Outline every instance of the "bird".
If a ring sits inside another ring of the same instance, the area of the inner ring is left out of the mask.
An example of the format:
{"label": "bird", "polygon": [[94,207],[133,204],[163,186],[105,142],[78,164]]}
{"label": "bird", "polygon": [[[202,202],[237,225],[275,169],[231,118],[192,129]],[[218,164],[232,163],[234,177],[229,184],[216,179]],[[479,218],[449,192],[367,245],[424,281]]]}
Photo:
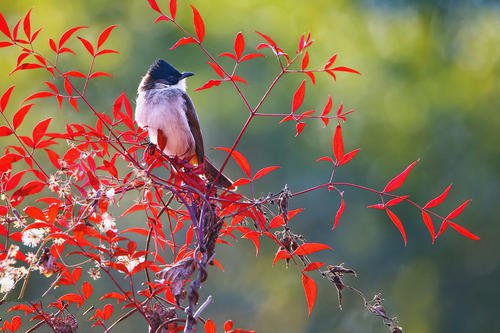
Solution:
{"label": "bird", "polygon": [[157,59],[150,66],[140,82],[137,94],[135,114],[135,119],[140,128],[148,131],[150,143],[155,145],[165,154],[170,157],[178,158],[194,165],[201,165],[205,172],[206,178],[210,181],[216,181],[216,185],[226,188],[230,188],[233,182],[219,171],[206,157],[204,152],[203,137],[195,108],[191,99],[187,93],[186,78],[195,75],[191,72],[180,72],[165,60]]}

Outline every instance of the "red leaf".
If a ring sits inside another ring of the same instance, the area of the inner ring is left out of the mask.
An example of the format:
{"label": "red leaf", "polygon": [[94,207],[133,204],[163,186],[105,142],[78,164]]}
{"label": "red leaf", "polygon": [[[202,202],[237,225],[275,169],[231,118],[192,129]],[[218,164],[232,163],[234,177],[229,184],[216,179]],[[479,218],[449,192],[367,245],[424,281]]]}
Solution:
{"label": "red leaf", "polygon": [[87,281],[85,281],[82,286],[82,292],[84,296],[85,299],[87,299],[91,296],[93,289],[92,284]]}
{"label": "red leaf", "polygon": [[465,228],[453,222],[449,221],[448,220],[448,225],[464,236],[473,240],[480,240],[480,237],[479,237],[471,232]]}
{"label": "red leaf", "polygon": [[351,161],[360,150],[360,148],[359,148],[345,154],[344,156],[338,163],[339,166],[344,165]]}
{"label": "red leaf", "polygon": [[282,215],[277,215],[272,218],[272,219],[269,223],[268,228],[272,229],[275,228],[283,226],[285,223],[285,221]]}
{"label": "red leaf", "polygon": [[15,87],[15,85],[12,85],[4,92],[0,99],[0,113],[3,113],[7,105],[10,98],[10,96],[12,92]]}
{"label": "red leaf", "polygon": [[22,170],[10,177],[10,178],[6,184],[5,183],[4,191],[9,191],[13,189],[18,185],[21,180],[23,176],[27,171],[28,170]]}
{"label": "red leaf", "polygon": [[304,54],[304,55],[301,62],[301,69],[304,70],[306,69],[309,63],[309,55],[307,51]]}
{"label": "red leaf", "polygon": [[47,218],[41,209],[37,207],[33,206],[26,206],[28,207],[24,208],[24,212],[30,217],[36,220],[39,220],[47,222]]}
{"label": "red leaf", "polygon": [[385,205],[385,207],[388,207],[396,205],[405,200],[409,198],[409,195],[404,195],[406,196],[402,196],[394,198],[388,201]]}
{"label": "red leaf", "polygon": [[227,320],[224,324],[224,330],[225,332],[229,331],[233,328],[234,324],[232,320]]}
{"label": "red leaf", "polygon": [[154,23],[157,23],[163,21],[171,21],[171,18],[168,17],[162,14],[163,15],[161,15],[156,19],[155,19]]}
{"label": "red leaf", "polygon": [[335,54],[330,57],[330,58],[326,63],[324,67],[324,69],[326,69],[332,66],[335,61],[337,57],[337,54]]}
{"label": "red leaf", "polygon": [[117,27],[117,25],[112,25],[107,28],[99,35],[97,47],[98,49],[105,43],[113,29]]}
{"label": "red leaf", "polygon": [[280,168],[280,166],[267,166],[269,167],[265,167],[256,172],[252,180],[256,180],[273,171]]}
{"label": "red leaf", "polygon": [[446,198],[452,186],[452,184],[450,184],[441,194],[427,203],[423,208],[425,209],[429,209],[437,206],[443,202]]}
{"label": "red leaf", "polygon": [[98,299],[101,300],[109,298],[113,298],[117,300],[117,303],[119,303],[126,300],[127,299],[126,296],[123,295],[117,292],[112,292],[105,294],[101,297]]}
{"label": "red leaf", "polygon": [[170,12],[171,16],[171,18],[175,21],[177,9],[177,1],[175,0],[170,0],[169,7]]}
{"label": "red leaf", "polygon": [[332,158],[328,156],[323,156],[321,157],[317,159],[316,158],[316,162],[325,161],[333,164],[334,162]]}
{"label": "red leaf", "polygon": [[63,76],[68,77],[66,76],[71,76],[81,78],[86,78],[86,75],[79,71],[70,71],[63,73]]}
{"label": "red leaf", "polygon": [[243,78],[237,75],[233,75],[230,77],[232,81],[239,82],[241,82],[245,84],[248,84],[246,80]]}
{"label": "red leaf", "polygon": [[238,61],[237,60],[236,56],[232,53],[228,52],[224,52],[220,54],[219,53],[219,57],[227,57],[233,59],[234,61]]}
{"label": "red leaf", "polygon": [[7,23],[2,13],[0,13],[0,31],[10,39],[12,39],[11,33]]}
{"label": "red leaf", "polygon": [[361,74],[360,72],[351,68],[343,66],[339,66],[339,67],[332,68],[333,71],[340,71],[353,73],[357,74]]}
{"label": "red leaf", "polygon": [[15,114],[13,118],[13,123],[14,129],[16,129],[20,126],[24,119],[24,118],[34,104],[29,104],[21,107]]}
{"label": "red leaf", "polygon": [[373,204],[375,205],[370,205],[366,207],[369,208],[381,210],[385,209],[385,205],[383,204]]}
{"label": "red leaf", "polygon": [[8,47],[13,45],[15,44],[11,42],[7,42],[4,41],[0,42],[0,48]]}
{"label": "red leaf", "polygon": [[231,155],[242,170],[247,176],[247,177],[251,177],[251,167],[248,161],[244,155],[238,151],[236,150],[230,151],[232,150],[226,147],[216,147],[213,149],[225,151],[229,153],[231,153]]}
{"label": "red leaf", "polygon": [[114,308],[111,304],[107,303],[103,308],[102,317],[103,320],[106,320],[110,318],[113,313],[114,309]]}
{"label": "red leaf", "polygon": [[25,34],[29,41],[31,38],[31,30],[30,19],[31,9],[30,9],[24,18],[23,23],[23,27]]}
{"label": "red leaf", "polygon": [[0,137],[4,136],[8,136],[12,134],[13,132],[14,134],[14,131],[8,127],[6,126],[0,126]]}
{"label": "red leaf", "polygon": [[101,76],[113,77],[112,76],[112,75],[108,73],[100,71],[92,73],[89,77],[91,79]]}
{"label": "red leaf", "polygon": [[432,239],[432,243],[436,242],[435,241],[435,232],[434,225],[432,219],[428,213],[422,210],[422,217],[423,221],[427,228],[430,234]]}
{"label": "red leaf", "polygon": [[251,53],[242,57],[239,61],[240,63],[246,61],[250,60],[254,58],[260,57],[264,57],[264,55],[259,53]]}
{"label": "red leaf", "polygon": [[302,82],[296,91],[295,91],[292,102],[292,113],[293,113],[300,107],[303,102],[305,94],[305,85],[306,81],[304,79]]}
{"label": "red leaf", "polygon": [[119,216],[122,217],[137,211],[143,211],[146,209],[147,205],[142,203],[136,203],[131,206],[124,212]]}
{"label": "red leaf", "polygon": [[35,310],[31,307],[25,304],[18,304],[11,307],[7,310],[7,312],[16,311],[24,311],[26,315],[30,313],[33,313]]}
{"label": "red leaf", "polygon": [[403,226],[401,221],[400,220],[393,212],[386,208],[385,210],[393,223],[397,228],[401,234],[403,238],[405,246],[407,245],[407,240],[406,233]]}
{"label": "red leaf", "polygon": [[96,57],[99,56],[106,54],[118,54],[119,52],[115,50],[109,49],[105,49],[101,50],[95,54]]}
{"label": "red leaf", "polygon": [[407,177],[410,172],[413,168],[419,161],[420,160],[415,160],[417,161],[412,162],[405,170],[388,182],[383,191],[384,192],[389,192],[393,191],[398,188],[403,184]]}
{"label": "red leaf", "polygon": [[343,192],[340,192],[341,202],[339,208],[336,213],[332,230],[336,228],[338,225],[340,218],[342,215],[345,209],[345,203],[344,199]]}
{"label": "red leaf", "polygon": [[82,37],[77,37],[81,42],[86,49],[90,54],[90,55],[94,56],[95,52],[94,53],[94,49],[92,45],[89,41]]}
{"label": "red leaf", "polygon": [[448,222],[445,218],[441,224],[441,225],[435,237],[436,238],[437,238],[447,229],[448,225]]}
{"label": "red leaf", "polygon": [[203,20],[197,9],[192,5],[191,6],[193,13],[193,19],[196,35],[200,43],[203,42],[204,37],[205,33],[205,28]]}
{"label": "red leaf", "polygon": [[45,67],[39,64],[33,63],[23,63],[15,68],[10,74],[11,74],[17,71],[22,70],[26,70],[42,68]]}
{"label": "red leaf", "polygon": [[243,237],[242,238],[248,239],[252,241],[256,249],[256,256],[258,255],[260,246],[260,237],[261,233],[257,231],[250,231],[241,236]]}
{"label": "red leaf", "polygon": [[311,81],[314,86],[316,82],[314,73],[311,71],[304,71],[304,74],[308,76],[311,80]]}
{"label": "red leaf", "polygon": [[52,119],[53,118],[48,118],[40,122],[34,128],[32,134],[35,144],[39,142],[39,141],[46,133],[48,127]]}
{"label": "red leaf", "polygon": [[225,75],[223,69],[216,63],[210,62],[212,61],[207,61],[207,62],[212,68],[220,78],[224,78]]}
{"label": "red leaf", "polygon": [[80,307],[84,302],[84,300],[82,296],[78,294],[74,293],[69,293],[58,298],[58,302],[65,301],[71,304],[72,303],[77,303],[77,306]]}
{"label": "red leaf", "polygon": [[325,244],[319,243],[305,243],[301,245],[291,254],[294,255],[308,255],[315,252],[323,250],[331,250],[333,249],[329,246]]}
{"label": "red leaf", "polygon": [[205,332],[206,333],[216,333],[216,326],[214,322],[210,319],[207,319],[204,326]]}
{"label": "red leaf", "polygon": [[302,273],[302,283],[306,298],[308,306],[308,314],[310,315],[314,306],[317,294],[317,287],[315,281],[311,278],[306,275],[306,274]]}
{"label": "red leaf", "polygon": [[298,209],[290,210],[287,215],[288,220],[290,220],[294,217],[299,213],[303,211],[305,209],[303,208],[296,208]]}
{"label": "red leaf", "polygon": [[179,39],[174,45],[170,47],[170,50],[173,50],[182,45],[193,43],[197,43],[197,41],[192,37],[183,37]]}
{"label": "red leaf", "polygon": [[245,45],[244,37],[242,33],[240,32],[238,32],[235,38],[234,44],[234,48],[235,54],[237,59],[240,59],[243,53]]}
{"label": "red leaf", "polygon": [[36,30],[32,35],[30,41],[33,42],[36,38],[42,29],[41,27],[40,29]]}
{"label": "red leaf", "polygon": [[276,51],[278,49],[277,45],[274,41],[273,39],[266,35],[260,32],[256,31],[257,35],[258,34],[267,41],[272,48]]}
{"label": "red leaf", "polygon": [[447,220],[449,221],[455,218],[460,215],[470,202],[472,200],[468,199],[470,200],[467,200],[451,212],[446,216],[445,220]]}
{"label": "red leaf", "polygon": [[151,8],[155,11],[161,13],[161,11],[157,3],[156,4],[156,0],[148,0],[148,2]]}
{"label": "red leaf", "polygon": [[313,271],[318,269],[325,265],[324,264],[323,262],[311,262],[302,270],[305,271]]}
{"label": "red leaf", "polygon": [[276,254],[273,261],[273,266],[280,260],[286,259],[290,259],[291,258],[291,254],[287,251],[282,249],[283,250],[279,250]]}
{"label": "red leaf", "polygon": [[9,321],[5,321],[3,326],[1,327],[0,328],[3,332],[7,332],[7,331],[11,332],[15,332],[16,331],[20,328],[22,321],[21,317],[19,316],[15,316]]}
{"label": "red leaf", "polygon": [[245,185],[251,183],[251,180],[247,178],[241,178],[239,179],[235,181],[234,180],[233,187],[237,187]]}
{"label": "red leaf", "polygon": [[36,93],[35,93],[26,98],[23,102],[24,103],[27,101],[34,99],[40,98],[44,98],[56,95],[52,92],[48,91],[41,91]]}
{"label": "red leaf", "polygon": [[328,100],[321,114],[321,118],[323,122],[325,127],[328,126],[329,122],[329,118],[326,117],[330,112],[332,108],[333,102],[331,95],[329,95],[328,98]]}
{"label": "red leaf", "polygon": [[85,26],[77,26],[66,31],[62,36],[59,42],[58,48],[61,49],[61,48],[72,35],[77,31],[84,28],[88,28]]}
{"label": "red leaf", "polygon": [[296,132],[295,137],[297,137],[302,132],[306,125],[306,123],[304,122],[297,122],[296,125]]}
{"label": "red leaf", "polygon": [[204,84],[204,85],[200,87],[195,89],[195,91],[199,91],[207,89],[209,89],[215,86],[219,86],[222,82],[222,80],[209,80],[209,81]]}
{"label": "red leaf", "polygon": [[333,153],[338,163],[343,159],[344,155],[344,147],[342,134],[342,130],[340,124],[337,124],[332,143],[332,147]]}

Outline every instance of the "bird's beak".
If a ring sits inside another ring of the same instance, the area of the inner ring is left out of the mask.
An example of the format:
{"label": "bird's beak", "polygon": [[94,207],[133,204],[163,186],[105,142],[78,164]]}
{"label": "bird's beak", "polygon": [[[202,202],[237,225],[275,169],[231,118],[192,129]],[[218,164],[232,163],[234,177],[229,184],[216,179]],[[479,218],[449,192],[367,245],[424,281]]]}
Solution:
{"label": "bird's beak", "polygon": [[190,72],[185,72],[181,74],[180,80],[194,75],[194,73]]}

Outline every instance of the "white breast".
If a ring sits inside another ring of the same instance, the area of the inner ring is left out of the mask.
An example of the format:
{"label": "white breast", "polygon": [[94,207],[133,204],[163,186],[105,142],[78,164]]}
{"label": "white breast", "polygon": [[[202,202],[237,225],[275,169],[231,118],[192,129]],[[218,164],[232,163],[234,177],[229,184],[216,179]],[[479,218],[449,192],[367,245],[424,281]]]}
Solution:
{"label": "white breast", "polygon": [[176,156],[180,158],[187,159],[191,157],[195,154],[195,143],[186,117],[184,101],[181,90],[173,87],[153,89],[145,91],[139,91],[136,104],[135,120],[141,128],[148,130],[149,136],[151,143],[157,144],[158,130],[162,131],[167,140],[164,153],[170,156]]}

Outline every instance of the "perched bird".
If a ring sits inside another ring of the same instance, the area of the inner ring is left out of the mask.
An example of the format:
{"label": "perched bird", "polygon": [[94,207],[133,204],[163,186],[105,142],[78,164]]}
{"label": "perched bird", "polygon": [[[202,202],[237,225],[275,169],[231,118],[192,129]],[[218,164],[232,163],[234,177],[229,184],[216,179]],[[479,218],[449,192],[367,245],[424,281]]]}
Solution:
{"label": "perched bird", "polygon": [[204,154],[203,139],[197,115],[193,104],[186,91],[186,78],[195,74],[188,72],[181,73],[166,61],[158,59],[150,67],[140,83],[136,102],[135,119],[139,126],[148,131],[150,142],[157,145],[166,155],[184,160],[196,165],[203,165],[207,178],[212,181],[217,179],[216,185],[228,188],[232,185],[231,181],[222,174],[218,175],[220,171],[207,160]]}

